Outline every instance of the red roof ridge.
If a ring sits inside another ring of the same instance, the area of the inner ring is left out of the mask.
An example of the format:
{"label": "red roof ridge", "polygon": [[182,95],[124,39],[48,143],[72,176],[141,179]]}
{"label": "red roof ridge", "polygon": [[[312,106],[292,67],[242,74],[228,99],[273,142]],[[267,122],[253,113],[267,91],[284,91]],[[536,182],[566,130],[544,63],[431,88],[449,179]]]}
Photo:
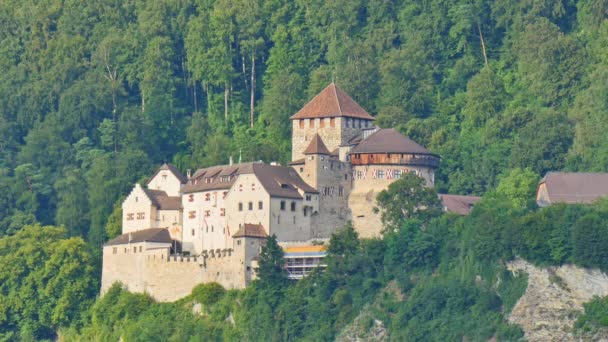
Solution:
{"label": "red roof ridge", "polygon": [[332,88],[334,92],[334,94],[337,104],[339,112],[340,113],[342,113],[342,110],[336,87],[335,83],[332,80],[332,83],[330,85]]}
{"label": "red roof ridge", "polygon": [[290,117],[290,119],[318,118],[337,117],[349,117],[368,120],[376,120],[353,99],[341,89],[333,82],[332,82],[301,108],[297,113]]}

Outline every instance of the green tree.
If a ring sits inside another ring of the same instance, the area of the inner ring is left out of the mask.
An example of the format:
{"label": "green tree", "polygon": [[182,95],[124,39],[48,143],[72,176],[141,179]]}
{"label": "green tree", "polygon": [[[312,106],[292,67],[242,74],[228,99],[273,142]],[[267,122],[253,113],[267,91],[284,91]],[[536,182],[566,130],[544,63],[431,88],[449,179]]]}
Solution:
{"label": "green tree", "polygon": [[86,245],[81,238],[66,238],[66,231],[61,228],[35,225],[24,227],[11,236],[0,238],[0,311],[0,330],[6,334],[12,332],[24,339],[49,339],[56,338],[55,332],[58,327],[81,324],[87,309],[92,303],[98,290],[98,284],[93,270],[91,257],[88,253]]}
{"label": "green tree", "polygon": [[277,291],[281,291],[283,287],[287,284],[287,274],[283,257],[283,249],[278,245],[276,236],[274,234],[266,239],[266,243],[262,248],[259,260],[259,266],[256,270],[260,285],[263,289],[267,289]]}
{"label": "green tree", "polygon": [[419,177],[412,173],[404,173],[400,179],[390,184],[388,189],[381,191],[377,197],[377,203],[378,207],[373,209],[376,213],[380,212],[382,222],[386,230],[390,230],[399,229],[404,221],[410,219],[415,218],[426,221],[441,214],[442,208],[438,195],[434,189],[426,186],[425,178]]}

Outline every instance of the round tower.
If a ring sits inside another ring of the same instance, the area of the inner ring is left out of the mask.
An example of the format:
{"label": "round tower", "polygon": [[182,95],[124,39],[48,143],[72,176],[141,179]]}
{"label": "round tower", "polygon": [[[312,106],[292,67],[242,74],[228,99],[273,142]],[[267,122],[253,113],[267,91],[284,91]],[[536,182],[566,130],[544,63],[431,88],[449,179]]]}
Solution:
{"label": "round tower", "polygon": [[387,188],[393,182],[401,178],[403,174],[411,172],[425,179],[427,186],[433,187],[435,170],[439,164],[440,157],[393,129],[379,129],[366,137],[349,151],[349,157],[353,172],[353,187],[349,197],[349,206],[352,211],[352,218],[354,227],[359,233],[361,237],[374,237],[380,234],[382,227],[379,215],[373,213],[373,209],[376,205],[376,197],[379,192]]}

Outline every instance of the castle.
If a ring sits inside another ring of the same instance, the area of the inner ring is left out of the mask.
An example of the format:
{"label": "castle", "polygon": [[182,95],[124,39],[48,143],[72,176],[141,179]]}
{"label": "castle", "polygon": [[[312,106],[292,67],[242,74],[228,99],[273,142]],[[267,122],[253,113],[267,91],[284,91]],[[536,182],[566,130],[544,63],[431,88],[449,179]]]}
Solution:
{"label": "castle", "polygon": [[326,241],[335,230],[351,221],[362,238],[378,236],[382,228],[379,216],[373,212],[376,195],[405,173],[411,172],[425,179],[427,186],[434,186],[434,173],[440,157],[393,129],[381,129],[373,125],[374,118],[338,87],[333,82],[290,118],[292,122],[292,160],[288,166],[251,162],[208,167],[184,175],[172,165],[163,164],[144,186],[137,183],[123,203],[122,235],[106,243],[103,248],[102,293],[119,280],[132,292],[147,292],[159,301],[173,301],[189,294],[192,288],[200,283],[215,281],[228,288],[244,288],[254,277],[257,258],[267,236],[275,234],[281,246],[294,248],[310,245],[315,241]]}

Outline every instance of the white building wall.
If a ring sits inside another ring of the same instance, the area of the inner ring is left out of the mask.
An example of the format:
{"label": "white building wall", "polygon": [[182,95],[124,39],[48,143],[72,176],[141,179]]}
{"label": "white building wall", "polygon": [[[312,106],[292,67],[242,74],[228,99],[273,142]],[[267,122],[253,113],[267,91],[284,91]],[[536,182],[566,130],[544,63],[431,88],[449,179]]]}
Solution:
{"label": "white building wall", "polygon": [[227,213],[225,196],[229,193],[229,189],[218,189],[185,194],[182,196],[183,218],[183,250],[188,251],[192,254],[199,254],[204,250],[223,248],[231,247],[231,242],[228,233],[225,229],[226,225],[226,217]]}
{"label": "white building wall", "polygon": [[[268,232],[270,220],[270,197],[257,178],[254,174],[240,174],[230,190],[226,200],[227,212],[227,228],[232,236],[244,223],[261,224]],[[242,210],[239,210],[239,203],[242,203]],[[253,204],[250,211],[249,207],[249,203]],[[263,207],[260,210],[260,201]]]}
{"label": "white building wall", "polygon": [[182,185],[180,181],[171,171],[167,170],[161,170],[156,174],[154,178],[149,181],[147,185],[148,189],[155,190],[161,190],[166,192],[168,196],[180,196],[180,192]]}
{"label": "white building wall", "polygon": [[122,218],[122,234],[149,228],[157,228],[158,224],[156,221],[156,208],[144,192],[139,184],[136,184],[134,188],[122,204],[123,217]]}

